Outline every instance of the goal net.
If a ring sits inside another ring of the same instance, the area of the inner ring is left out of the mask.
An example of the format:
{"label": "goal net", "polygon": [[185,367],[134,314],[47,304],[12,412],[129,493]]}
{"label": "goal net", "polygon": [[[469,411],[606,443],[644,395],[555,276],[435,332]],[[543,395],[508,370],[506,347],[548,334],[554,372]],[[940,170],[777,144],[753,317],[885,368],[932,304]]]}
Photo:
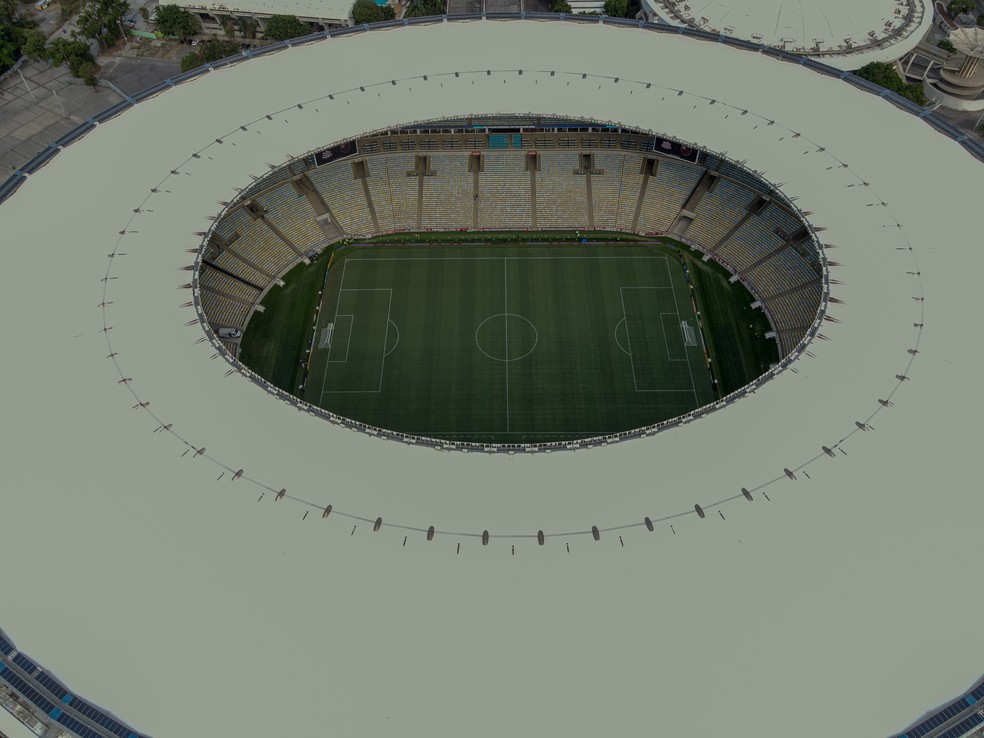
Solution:
{"label": "goal net", "polygon": [[331,340],[334,328],[334,323],[330,323],[323,328],[319,343],[318,348],[330,348],[331,344]]}
{"label": "goal net", "polygon": [[681,328],[685,346],[697,346],[696,335],[693,327],[689,325],[687,321],[681,321]]}

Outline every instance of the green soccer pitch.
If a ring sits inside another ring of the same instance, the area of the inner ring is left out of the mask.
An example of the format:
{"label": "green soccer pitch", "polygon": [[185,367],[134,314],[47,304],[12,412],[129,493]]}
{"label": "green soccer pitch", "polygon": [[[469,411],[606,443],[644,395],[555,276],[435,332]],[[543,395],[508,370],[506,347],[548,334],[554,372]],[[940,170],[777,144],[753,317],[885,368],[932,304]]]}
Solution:
{"label": "green soccer pitch", "polygon": [[[517,236],[473,234],[399,236],[402,242],[351,243],[333,252],[326,272],[326,256],[285,276],[286,287],[272,290],[246,332],[241,359],[260,374],[308,402],[352,420],[393,431],[438,439],[486,443],[558,442],[625,431],[678,417],[753,379],[779,357],[763,337],[769,326],[760,311],[750,311],[751,296],[739,285],[729,285],[723,268],[703,263],[668,243],[630,242],[544,244],[546,234],[527,234],[539,243],[517,243]],[[707,355],[720,378],[715,388],[708,370]],[[713,355],[717,343],[726,347],[719,366]]]}

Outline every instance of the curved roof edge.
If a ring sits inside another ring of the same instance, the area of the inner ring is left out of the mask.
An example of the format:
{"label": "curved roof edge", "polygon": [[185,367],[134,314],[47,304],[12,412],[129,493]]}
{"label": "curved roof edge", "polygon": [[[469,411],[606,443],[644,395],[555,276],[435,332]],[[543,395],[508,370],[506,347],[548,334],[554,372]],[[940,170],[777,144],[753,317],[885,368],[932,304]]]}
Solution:
{"label": "curved roof edge", "polygon": [[[806,56],[794,54],[753,42],[710,33],[687,27],[678,27],[663,23],[607,17],[541,13],[472,13],[403,19],[321,32],[233,55],[167,79],[149,87],[93,116],[46,147],[0,184],[0,204],[13,195],[28,176],[41,168],[66,146],[78,140],[98,125],[111,119],[133,106],[187,81],[217,69],[286,49],[342,36],[389,29],[402,26],[482,20],[533,20],[550,22],[587,23],[638,28],[659,33],[676,34],[765,54],[785,62],[803,65],[822,74],[841,78],[849,84],[886,99],[890,103],[926,121],[929,125],[960,144],[979,160],[984,162],[984,145],[931,110],[922,107],[893,92],[837,67],[828,59],[824,63]],[[887,59],[894,59],[906,52],[896,53],[901,47],[897,45],[885,50]],[[913,47],[922,35],[912,34]],[[931,23],[933,16],[925,13]]]}

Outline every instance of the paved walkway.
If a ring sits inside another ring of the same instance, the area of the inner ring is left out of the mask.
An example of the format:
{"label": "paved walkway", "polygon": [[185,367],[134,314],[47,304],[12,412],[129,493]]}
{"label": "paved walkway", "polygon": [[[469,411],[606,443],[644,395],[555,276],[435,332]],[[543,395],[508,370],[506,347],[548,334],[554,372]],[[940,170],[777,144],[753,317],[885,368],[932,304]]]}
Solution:
{"label": "paved walkway", "polygon": [[127,56],[99,57],[102,68],[100,87],[90,88],[71,76],[66,68],[52,68],[44,63],[31,64],[23,68],[24,81],[15,73],[0,86],[0,182],[48,145],[88,118],[122,100],[120,92],[130,95],[180,72],[178,61]]}
{"label": "paved walkway", "polygon": [[3,179],[50,143],[68,132],[89,117],[121,100],[120,96],[107,87],[90,88],[73,78],[65,68],[46,68],[46,64],[31,64],[23,69],[24,81],[16,74],[3,83],[0,95],[0,175]]}

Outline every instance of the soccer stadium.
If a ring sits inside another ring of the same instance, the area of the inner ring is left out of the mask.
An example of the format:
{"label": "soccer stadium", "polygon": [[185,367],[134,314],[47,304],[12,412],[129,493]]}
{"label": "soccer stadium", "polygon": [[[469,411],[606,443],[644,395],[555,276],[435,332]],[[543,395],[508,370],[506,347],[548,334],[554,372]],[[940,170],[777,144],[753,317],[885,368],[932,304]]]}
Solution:
{"label": "soccer stadium", "polygon": [[4,233],[3,538],[10,565],[0,606],[0,733],[91,738],[179,736],[609,734],[964,738],[984,726],[978,567],[984,506],[975,465],[983,403],[973,389],[984,365],[974,301],[984,263],[979,215],[984,147],[933,113],[819,59],[721,33],[595,16],[489,18],[480,14],[343,29],[257,49],[164,82],[81,124],[17,172],[0,187],[0,232]]}
{"label": "soccer stadium", "polygon": [[[245,362],[282,390],[291,391],[314,407],[342,413],[332,419],[402,426],[394,437],[476,450],[544,450],[592,437],[622,438],[655,429],[714,402],[716,386],[726,398],[792,356],[817,322],[824,275],[820,244],[793,204],[747,169],[709,153],[658,136],[580,121],[476,120],[435,121],[407,131],[348,141],[279,167],[236,196],[208,235],[198,278],[205,319],[233,357],[247,340]],[[289,284],[311,285],[281,307],[285,271]],[[249,319],[258,308],[262,327],[249,330]],[[384,242],[363,242],[377,233],[389,236]],[[714,273],[705,263],[713,260],[725,268]],[[326,244],[341,244],[318,260]],[[626,241],[627,234],[645,234],[642,241]]]}

